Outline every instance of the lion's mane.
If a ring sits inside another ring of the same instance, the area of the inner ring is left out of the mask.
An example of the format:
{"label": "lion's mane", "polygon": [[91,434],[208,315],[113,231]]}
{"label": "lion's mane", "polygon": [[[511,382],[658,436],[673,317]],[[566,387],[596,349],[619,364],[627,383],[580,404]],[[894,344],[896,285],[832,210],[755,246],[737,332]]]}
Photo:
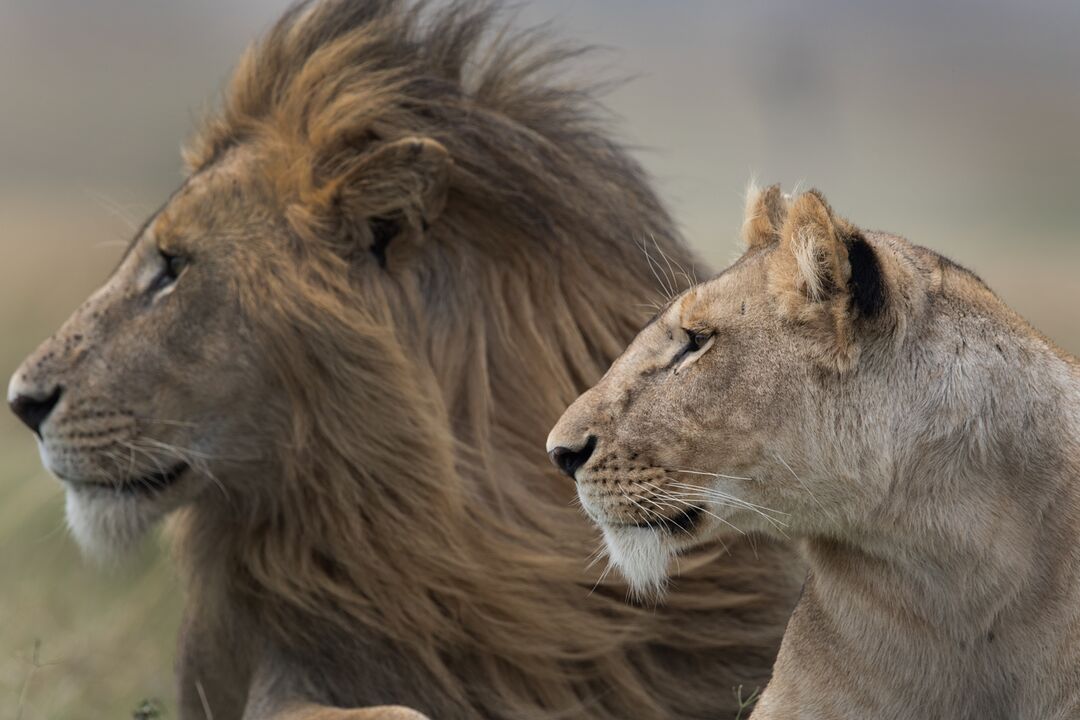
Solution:
{"label": "lion's mane", "polygon": [[[599,539],[572,503],[573,487],[550,468],[542,450],[547,431],[569,402],[600,375],[645,319],[656,282],[640,245],[646,240],[686,269],[695,263],[640,168],[613,139],[590,90],[565,80],[558,68],[578,52],[554,46],[537,33],[494,33],[496,13],[489,5],[461,1],[435,9],[396,0],[358,0],[297,4],[241,61],[219,113],[208,119],[187,151],[189,169],[196,173],[243,145],[260,153],[296,246],[242,303],[257,324],[293,409],[287,426],[279,429],[274,477],[251,478],[254,491],[211,508],[196,505],[180,517],[178,533],[197,625],[223,628],[238,668],[251,653],[272,653],[304,676],[291,682],[317,700],[344,706],[399,702],[444,718],[720,716],[734,705],[732,687],[764,683],[797,588],[787,551],[762,542],[755,550],[734,542],[730,556],[717,560],[717,550],[682,559],[682,574],[661,608],[627,602],[625,587],[585,566]],[[377,139],[426,134],[446,146],[454,162],[446,209],[427,233],[428,251],[381,282],[358,282],[342,258],[340,228],[325,226],[311,209],[361,148]]]}

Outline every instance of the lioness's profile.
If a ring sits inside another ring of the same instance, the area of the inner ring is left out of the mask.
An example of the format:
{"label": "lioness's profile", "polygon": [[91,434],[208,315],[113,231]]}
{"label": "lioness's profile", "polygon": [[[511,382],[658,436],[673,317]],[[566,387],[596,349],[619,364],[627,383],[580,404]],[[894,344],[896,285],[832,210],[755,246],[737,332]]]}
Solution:
{"label": "lioness's profile", "polygon": [[437,718],[627,718],[710,717],[734,711],[733,686],[766,680],[801,578],[788,550],[778,545],[736,545],[727,564],[708,562],[716,548],[686,561],[684,576],[662,609],[627,603],[624,584],[581,562],[599,540],[541,450],[542,439],[565,405],[599,376],[640,325],[639,305],[651,296],[654,279],[637,241],[653,235],[662,251],[689,268],[694,261],[640,168],[613,139],[588,93],[554,72],[574,52],[559,50],[532,33],[501,32],[487,3],[458,2],[432,7],[395,0],[357,0],[298,4],[240,62],[221,111],[202,125],[187,154],[189,177],[137,234],[112,277],[13,376],[10,397],[16,412],[38,433],[44,463],[66,483],[69,525],[91,552],[121,551],[159,519],[171,514],[188,593],[178,672],[183,718],[394,718],[405,712],[376,706],[405,705]]}
{"label": "lioness's profile", "polygon": [[602,527],[613,559],[639,587],[658,588],[674,555],[724,529],[800,538],[812,568],[755,718],[1035,719],[1080,717],[1080,379],[1076,362],[1025,323],[968,270],[893,235],[862,231],[833,213],[822,196],[812,191],[789,201],[774,187],[750,198],[744,256],[725,272],[673,299],[639,335],[600,381],[569,408],[548,439],[552,459],[575,478],[584,509]]}

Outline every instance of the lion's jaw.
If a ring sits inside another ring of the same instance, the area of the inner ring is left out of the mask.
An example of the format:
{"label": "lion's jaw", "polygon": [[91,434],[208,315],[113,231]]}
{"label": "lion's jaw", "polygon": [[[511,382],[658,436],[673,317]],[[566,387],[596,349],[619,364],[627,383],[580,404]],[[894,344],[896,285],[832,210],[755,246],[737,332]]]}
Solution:
{"label": "lion's jaw", "polygon": [[83,303],[54,335],[41,344],[16,370],[9,383],[8,398],[15,408],[19,398],[53,397],[51,407],[43,418],[27,422],[34,428],[42,464],[65,485],[68,527],[84,552],[93,559],[106,560],[123,557],[159,519],[226,479],[238,455],[252,460],[250,443],[242,442],[245,413],[220,413],[221,404],[256,389],[261,381],[258,367],[244,349],[225,352],[228,337],[245,333],[241,318],[226,317],[221,308],[230,304],[208,248],[185,247],[196,259],[175,278],[167,277],[167,254],[180,252],[171,228],[179,224],[186,234],[203,234],[183,217],[213,215],[202,200],[214,193],[214,178],[207,177],[189,184],[141,230],[111,277]]}

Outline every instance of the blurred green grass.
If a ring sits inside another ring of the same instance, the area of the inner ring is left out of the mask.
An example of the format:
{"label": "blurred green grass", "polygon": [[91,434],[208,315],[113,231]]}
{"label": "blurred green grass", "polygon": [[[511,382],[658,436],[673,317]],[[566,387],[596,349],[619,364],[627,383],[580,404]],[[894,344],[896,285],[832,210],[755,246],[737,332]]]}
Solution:
{"label": "blurred green grass", "polygon": [[[173,709],[172,665],[182,593],[159,538],[151,538],[121,568],[99,568],[83,561],[63,524],[63,487],[42,468],[32,436],[6,412],[0,414],[0,716],[26,720],[100,718],[128,718],[144,698],[160,698],[167,714]],[[33,197],[5,196],[0,202],[0,249],[7,261],[0,266],[0,373],[6,379],[28,351],[33,350],[108,273],[130,229],[108,210],[105,203],[85,192],[73,196]]]}

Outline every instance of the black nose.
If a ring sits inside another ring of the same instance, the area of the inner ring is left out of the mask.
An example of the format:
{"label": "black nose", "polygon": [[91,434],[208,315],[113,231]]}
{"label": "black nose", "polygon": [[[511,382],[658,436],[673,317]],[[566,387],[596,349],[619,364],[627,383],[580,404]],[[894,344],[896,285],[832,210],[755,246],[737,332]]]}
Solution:
{"label": "black nose", "polygon": [[40,436],[40,427],[51,413],[57,404],[61,396],[62,388],[58,385],[46,396],[18,395],[10,401],[10,406],[15,415],[36,434]]}
{"label": "black nose", "polygon": [[579,450],[561,446],[555,448],[548,454],[552,461],[562,472],[571,477],[587,462],[596,447],[597,441],[596,436],[589,436],[585,444]]}

